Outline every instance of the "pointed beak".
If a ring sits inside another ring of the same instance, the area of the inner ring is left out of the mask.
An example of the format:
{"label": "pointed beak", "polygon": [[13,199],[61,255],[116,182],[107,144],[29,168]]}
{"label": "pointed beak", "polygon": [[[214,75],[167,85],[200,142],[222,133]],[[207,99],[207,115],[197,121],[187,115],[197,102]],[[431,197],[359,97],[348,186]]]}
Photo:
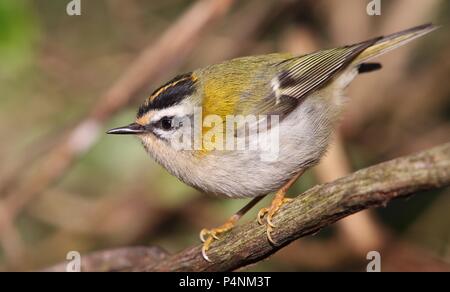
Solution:
{"label": "pointed beak", "polygon": [[106,132],[108,134],[118,134],[120,135],[135,134],[133,135],[145,133],[146,131],[145,127],[137,123],[133,123],[126,126],[115,128],[112,129]]}

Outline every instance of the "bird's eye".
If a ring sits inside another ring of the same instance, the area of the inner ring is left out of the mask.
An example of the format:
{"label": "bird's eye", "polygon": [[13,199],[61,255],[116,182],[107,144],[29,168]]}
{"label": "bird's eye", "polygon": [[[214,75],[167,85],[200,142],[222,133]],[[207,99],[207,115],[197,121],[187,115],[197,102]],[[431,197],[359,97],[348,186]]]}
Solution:
{"label": "bird's eye", "polygon": [[173,119],[170,117],[163,117],[159,122],[159,124],[160,128],[167,131],[167,130],[171,130],[173,126]]}

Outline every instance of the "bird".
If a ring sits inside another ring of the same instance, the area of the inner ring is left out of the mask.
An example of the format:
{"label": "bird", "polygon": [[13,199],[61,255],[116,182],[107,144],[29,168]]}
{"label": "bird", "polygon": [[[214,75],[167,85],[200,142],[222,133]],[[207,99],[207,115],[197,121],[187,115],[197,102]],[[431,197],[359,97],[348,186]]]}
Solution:
{"label": "bird", "polygon": [[272,235],[275,226],[273,219],[280,208],[292,200],[286,197],[287,191],[307,169],[317,164],[324,155],[330,143],[330,138],[340,119],[346,103],[350,102],[344,91],[358,74],[371,72],[381,69],[381,64],[368,61],[435,30],[437,26],[429,23],[388,35],[374,38],[353,44],[297,56],[290,53],[277,53],[236,58],[179,75],[154,91],[139,108],[134,123],[109,130],[107,134],[129,134],[137,136],[141,141],[147,153],[173,175],[185,183],[203,192],[225,198],[253,198],[250,202],[219,227],[201,230],[200,237],[203,243],[201,256],[209,262],[208,251],[212,243],[234,227],[242,216],[268,194],[276,192],[272,203],[258,212],[257,221],[266,225],[266,232],[269,243],[277,245]]}

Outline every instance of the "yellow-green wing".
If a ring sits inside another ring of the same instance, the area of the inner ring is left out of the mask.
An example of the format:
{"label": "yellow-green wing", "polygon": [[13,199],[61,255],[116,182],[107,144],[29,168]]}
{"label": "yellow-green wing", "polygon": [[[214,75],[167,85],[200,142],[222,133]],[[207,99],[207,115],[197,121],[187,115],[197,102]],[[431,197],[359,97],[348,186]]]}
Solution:
{"label": "yellow-green wing", "polygon": [[346,67],[362,52],[367,48],[374,44],[378,39],[368,41],[350,46],[319,51],[314,53],[285,60],[274,65],[276,74],[271,78],[269,82],[270,91],[257,105],[254,109],[253,113],[257,114],[278,115],[282,118],[296,108],[300,101],[314,91],[323,86],[339,72]]}

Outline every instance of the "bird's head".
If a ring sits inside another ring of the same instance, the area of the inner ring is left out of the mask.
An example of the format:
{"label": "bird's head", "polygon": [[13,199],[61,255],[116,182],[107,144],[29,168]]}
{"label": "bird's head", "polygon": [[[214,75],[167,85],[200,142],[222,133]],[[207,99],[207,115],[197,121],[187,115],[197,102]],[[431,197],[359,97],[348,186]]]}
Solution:
{"label": "bird's head", "polygon": [[107,132],[109,134],[130,134],[138,136],[142,141],[146,149],[152,152],[156,149],[180,147],[181,138],[192,137],[193,131],[192,120],[196,106],[202,105],[199,96],[197,78],[191,73],[187,73],[176,77],[164,85],[155,90],[139,108],[135,122],[125,126],[112,129]]}

